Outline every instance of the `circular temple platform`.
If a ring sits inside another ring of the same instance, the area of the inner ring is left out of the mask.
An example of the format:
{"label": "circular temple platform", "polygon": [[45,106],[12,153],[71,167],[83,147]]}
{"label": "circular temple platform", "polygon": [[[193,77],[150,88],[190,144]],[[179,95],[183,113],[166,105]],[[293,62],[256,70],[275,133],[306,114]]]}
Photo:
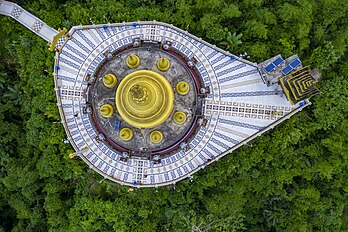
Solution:
{"label": "circular temple platform", "polygon": [[[162,158],[169,156],[178,149],[180,149],[180,144],[193,136],[197,128],[197,119],[201,116],[203,97],[198,95],[202,84],[199,78],[192,68],[188,66],[183,57],[178,53],[172,51],[170,52],[160,48],[159,44],[145,43],[138,47],[131,46],[110,55],[108,59],[101,63],[97,69],[95,76],[91,78],[89,82],[90,86],[87,99],[90,99],[90,104],[94,126],[102,133],[109,145],[119,152],[126,152],[132,157],[138,157],[152,159],[156,154]],[[105,86],[102,80],[105,76],[110,74],[114,75],[117,79],[117,84],[110,88]],[[103,117],[100,112],[100,108],[105,104],[112,105],[115,112],[109,117]],[[132,139],[126,141],[120,137],[122,128],[129,128],[133,134]],[[139,57],[139,65],[131,69],[127,64],[127,59],[131,56]],[[180,83],[185,83],[190,91],[184,94],[177,93],[176,86]],[[152,131],[159,131],[162,135],[161,141],[155,144],[151,139]],[[167,59],[169,67],[164,71],[159,69],[158,64],[161,59]],[[180,124],[173,119],[180,112],[185,119]]]}
{"label": "circular temple platform", "polygon": [[140,187],[153,187],[173,184],[187,177],[248,142],[305,107],[308,102],[292,105],[286,99],[279,85],[267,86],[256,64],[240,58],[218,48],[174,26],[157,22],[136,22],[128,23],[82,26],[74,27],[57,41],[54,74],[58,106],[64,127],[70,142],[76,151],[76,155],[82,159],[94,170],[110,180],[126,185]]}

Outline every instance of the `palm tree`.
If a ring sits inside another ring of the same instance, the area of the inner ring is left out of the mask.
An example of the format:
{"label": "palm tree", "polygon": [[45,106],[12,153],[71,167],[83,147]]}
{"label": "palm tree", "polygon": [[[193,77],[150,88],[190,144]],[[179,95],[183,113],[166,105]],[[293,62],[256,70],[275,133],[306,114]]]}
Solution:
{"label": "palm tree", "polygon": [[224,41],[220,42],[220,45],[225,46],[227,50],[231,48],[235,48],[237,45],[242,44],[241,38],[243,35],[242,33],[237,35],[235,31],[232,35],[231,32],[228,32],[226,37],[226,41]]}
{"label": "palm tree", "polygon": [[67,28],[68,29],[72,27],[72,23],[68,20],[63,20],[62,23],[63,28]]}

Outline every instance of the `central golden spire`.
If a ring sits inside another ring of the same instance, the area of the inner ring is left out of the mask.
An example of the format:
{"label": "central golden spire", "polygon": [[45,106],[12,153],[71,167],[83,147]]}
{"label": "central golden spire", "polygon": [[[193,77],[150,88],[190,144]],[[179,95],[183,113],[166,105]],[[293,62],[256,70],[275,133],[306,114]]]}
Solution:
{"label": "central golden spire", "polygon": [[145,102],[148,98],[148,91],[145,87],[138,85],[136,85],[130,89],[130,93],[133,97],[132,100],[138,103],[142,103]]}
{"label": "central golden spire", "polygon": [[159,125],[165,121],[170,115],[173,109],[174,101],[174,94],[173,89],[167,79],[160,74],[156,72],[148,70],[138,70],[127,75],[120,83],[116,92],[116,105],[118,112],[127,123],[138,128],[151,128]]}

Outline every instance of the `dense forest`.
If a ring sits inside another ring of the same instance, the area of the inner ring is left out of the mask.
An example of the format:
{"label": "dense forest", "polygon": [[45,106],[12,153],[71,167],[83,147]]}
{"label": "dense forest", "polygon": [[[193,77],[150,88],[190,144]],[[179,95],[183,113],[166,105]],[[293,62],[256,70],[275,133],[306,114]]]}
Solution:
{"label": "dense forest", "polygon": [[245,146],[195,174],[192,182],[186,179],[173,186],[135,190],[128,193],[128,188],[104,179],[92,170],[80,159],[70,160],[67,155],[73,151],[71,146],[62,142],[66,135],[61,124],[56,103],[53,78],[53,66],[54,54],[48,51],[47,43],[9,17],[0,17],[0,231],[241,231],[348,231],[348,60],[347,56],[348,34],[348,0],[328,0],[147,0],[55,0],[18,0],[17,3],[55,28],[70,28],[75,25],[89,24],[90,17],[96,23],[148,20],[155,20],[170,23],[183,29],[237,55],[247,51],[252,62],[260,62],[279,53],[286,57],[297,53],[304,64],[319,69],[323,76],[318,85],[320,93],[311,99],[313,104],[306,109],[252,142],[252,146]]}

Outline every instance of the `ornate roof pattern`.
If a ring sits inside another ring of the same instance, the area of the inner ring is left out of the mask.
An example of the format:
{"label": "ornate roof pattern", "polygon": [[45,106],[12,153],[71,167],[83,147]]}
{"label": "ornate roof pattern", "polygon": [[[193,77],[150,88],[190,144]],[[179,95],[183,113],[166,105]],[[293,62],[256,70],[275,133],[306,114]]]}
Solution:
{"label": "ornate roof pattern", "polygon": [[[89,166],[106,178],[122,184],[144,187],[158,186],[171,184],[189,176],[256,137],[308,105],[308,100],[292,106],[286,99],[279,85],[267,86],[264,82],[257,65],[220,49],[180,29],[168,24],[156,22],[134,22],[127,23],[73,27],[68,34],[68,39],[58,46],[58,51],[55,58],[55,70],[54,74],[56,87],[58,105],[64,127],[75,150],[83,151],[80,156]],[[109,52],[114,52],[133,45],[135,39],[164,44],[170,42],[171,48],[181,54],[188,61],[195,60],[194,68],[199,75],[204,85],[209,87],[210,92],[204,100],[203,113],[207,122],[205,126],[199,126],[198,130],[188,143],[189,150],[179,149],[173,154],[162,159],[160,163],[154,163],[147,159],[129,158],[126,162],[122,160],[122,154],[111,147],[105,141],[96,141],[98,131],[91,121],[90,116],[83,112],[86,105],[86,93],[88,86],[86,79],[87,75],[94,75],[101,63],[108,58],[104,55]]]}

